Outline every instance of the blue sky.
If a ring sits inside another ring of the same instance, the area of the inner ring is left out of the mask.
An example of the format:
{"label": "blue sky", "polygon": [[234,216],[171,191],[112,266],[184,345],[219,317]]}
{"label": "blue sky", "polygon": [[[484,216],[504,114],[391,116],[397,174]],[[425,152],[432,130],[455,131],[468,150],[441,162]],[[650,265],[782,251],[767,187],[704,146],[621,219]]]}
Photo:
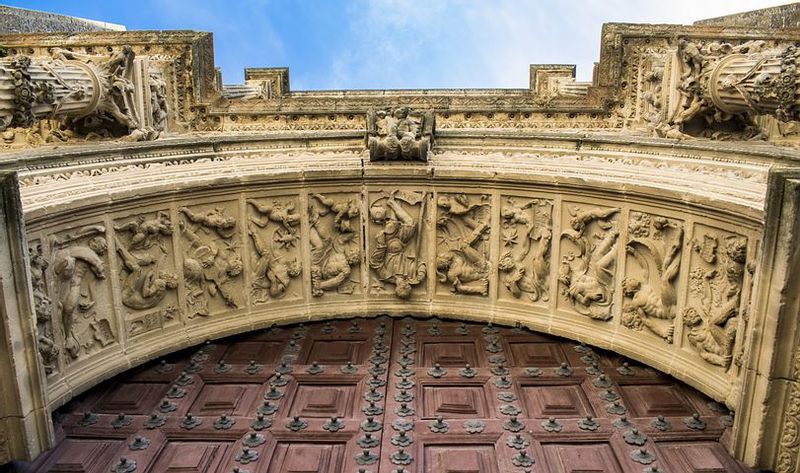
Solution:
{"label": "blue sky", "polygon": [[241,83],[244,68],[289,66],[292,90],[473,87],[527,87],[529,63],[577,63],[579,80],[589,80],[593,62],[599,58],[600,29],[603,22],[668,23],[689,24],[695,20],[786,3],[782,1],[758,0],[441,0],[317,0],[313,1],[269,0],[69,0],[7,1],[3,4],[123,24],[129,29],[187,29],[214,32],[216,64],[222,68],[225,83]]}

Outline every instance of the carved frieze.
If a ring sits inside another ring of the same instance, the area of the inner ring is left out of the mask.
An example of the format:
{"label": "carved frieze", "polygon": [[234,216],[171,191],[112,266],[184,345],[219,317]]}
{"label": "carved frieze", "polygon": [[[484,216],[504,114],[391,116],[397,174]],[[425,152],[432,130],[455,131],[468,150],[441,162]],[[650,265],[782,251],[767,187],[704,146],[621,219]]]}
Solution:
{"label": "carved frieze", "polygon": [[242,279],[243,263],[240,251],[241,247],[238,232],[238,221],[235,215],[235,202],[228,202],[187,207],[180,207],[178,225],[183,256],[183,269],[186,297],[185,303],[188,317],[206,316],[223,311],[239,308],[245,304],[242,295]]}
{"label": "carved frieze", "polygon": [[50,376],[58,370],[60,348],[55,336],[53,324],[54,304],[48,294],[46,279],[46,273],[49,263],[43,253],[41,242],[36,241],[29,249],[29,258],[31,273],[31,279],[34,301],[34,308],[36,316],[38,350],[46,375]]}
{"label": "carved frieze", "polygon": [[136,335],[161,327],[178,318],[180,312],[176,291],[179,279],[174,262],[174,250],[172,240],[174,226],[168,211],[160,210],[153,213],[142,214],[117,220],[114,224],[114,235],[119,271],[120,300],[125,308],[128,329],[131,335]]}
{"label": "carved frieze", "polygon": [[731,364],[737,332],[741,323],[740,307],[747,253],[747,237],[696,224],[693,238],[689,245],[692,252],[689,274],[689,288],[688,299],[682,317],[687,341],[698,353],[702,359],[713,365],[728,368]]}
{"label": "carved frieze", "polygon": [[491,268],[489,239],[491,219],[491,201],[489,195],[481,194],[451,193],[438,193],[436,200],[437,209],[436,234],[437,245],[436,258],[437,291],[446,290],[456,294],[487,296],[489,288],[489,276]]}
{"label": "carved frieze", "polygon": [[367,113],[367,143],[371,161],[377,161],[416,160],[426,162],[432,144],[434,128],[434,122],[433,111],[417,112],[408,107],[397,107],[377,111],[370,109]]}
{"label": "carved frieze", "polygon": [[250,266],[252,273],[250,295],[255,304],[288,297],[297,297],[301,294],[299,277],[303,274],[300,251],[300,230],[301,214],[297,197],[263,197],[247,199],[248,218],[247,225],[247,232],[250,242]]}
{"label": "carved frieze", "polygon": [[498,265],[500,280],[501,294],[508,294],[518,299],[524,296],[533,302],[549,302],[550,256],[552,237],[552,215],[553,205],[552,201],[545,199],[514,197],[503,197],[500,213],[500,253]]}
{"label": "carved frieze", "polygon": [[612,307],[614,288],[614,274],[617,256],[617,243],[619,235],[618,220],[619,208],[596,207],[583,204],[565,203],[562,211],[561,256],[558,277],[561,297],[574,311],[591,319],[605,321],[612,317]]}
{"label": "carved frieze", "polygon": [[52,266],[56,287],[57,313],[59,314],[65,340],[64,345],[65,359],[67,363],[93,353],[117,341],[116,320],[113,313],[109,308],[113,306],[110,294],[110,286],[107,276],[107,251],[106,228],[101,225],[89,225],[57,234],[51,237],[51,247],[53,252]]}
{"label": "carved frieze", "polygon": [[430,193],[395,189],[389,192],[372,192],[369,206],[370,232],[368,263],[370,270],[370,288],[380,293],[392,293],[400,299],[409,299],[415,291],[424,291],[428,273],[426,235],[429,227],[427,217],[432,199]]}
{"label": "carved frieze", "polygon": [[626,272],[621,284],[624,298],[621,323],[628,328],[641,331],[645,329],[672,344],[675,331],[674,320],[676,315],[677,295],[677,279],[680,269],[684,231],[682,222],[661,216],[632,210],[629,215],[626,250]]}
{"label": "carved frieze", "polygon": [[361,202],[359,194],[328,193],[328,194],[313,193],[309,195],[308,210],[309,232],[309,243],[311,255],[311,294],[315,297],[320,297],[327,293],[353,294],[361,291],[361,282],[358,270],[363,259],[362,245]]}

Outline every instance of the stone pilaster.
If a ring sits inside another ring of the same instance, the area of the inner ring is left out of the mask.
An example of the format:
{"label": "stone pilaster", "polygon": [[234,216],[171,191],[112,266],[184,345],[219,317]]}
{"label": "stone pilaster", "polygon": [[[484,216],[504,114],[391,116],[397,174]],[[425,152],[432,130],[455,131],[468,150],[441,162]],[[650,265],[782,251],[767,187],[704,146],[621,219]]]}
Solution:
{"label": "stone pilaster", "polygon": [[52,431],[45,399],[45,374],[38,357],[35,315],[33,297],[27,260],[27,247],[16,173],[0,173],[0,192],[2,196],[0,203],[0,216],[2,220],[0,227],[0,265],[3,269],[0,280],[0,378],[2,385],[0,392],[0,464],[16,459],[21,460],[32,459],[51,445]]}

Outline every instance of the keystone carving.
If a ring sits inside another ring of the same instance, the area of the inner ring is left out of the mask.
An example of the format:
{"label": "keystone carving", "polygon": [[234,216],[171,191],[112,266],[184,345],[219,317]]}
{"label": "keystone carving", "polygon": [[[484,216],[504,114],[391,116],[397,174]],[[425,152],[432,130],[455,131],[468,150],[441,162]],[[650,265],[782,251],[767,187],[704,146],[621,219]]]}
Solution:
{"label": "keystone carving", "polygon": [[248,222],[248,231],[255,254],[251,259],[253,271],[253,281],[251,285],[251,295],[257,304],[284,297],[293,280],[302,274],[302,266],[298,259],[298,250],[300,214],[296,213],[296,205],[294,201],[263,198],[265,199],[247,199],[248,207],[253,211]]}
{"label": "keystone carving", "polygon": [[424,162],[428,161],[428,154],[432,145],[434,126],[433,112],[417,112],[407,107],[398,107],[379,111],[369,110],[367,114],[367,143],[371,161],[419,160]]}
{"label": "keystone carving", "polygon": [[239,291],[232,286],[242,273],[243,265],[241,257],[236,250],[236,242],[234,236],[236,232],[236,218],[227,215],[224,207],[214,207],[208,210],[194,211],[186,207],[182,207],[177,210],[182,214],[183,218],[179,220],[179,227],[182,238],[185,242],[183,268],[186,287],[186,298],[189,319],[198,316],[208,316],[213,312],[212,301],[219,300],[228,308],[238,308],[239,304],[234,296]]}
{"label": "keystone carving", "polygon": [[53,259],[53,271],[57,280],[58,308],[65,337],[65,352],[72,361],[80,357],[82,349],[87,354],[109,345],[116,340],[113,325],[109,319],[112,315],[108,309],[111,301],[106,298],[98,300],[102,280],[106,280],[105,257],[107,250],[105,227],[97,225],[80,228],[76,233],[53,237],[53,246],[56,250]]}
{"label": "keystone carving", "polygon": [[369,209],[370,220],[381,229],[373,235],[373,243],[368,262],[378,287],[382,288],[385,284],[394,285],[394,294],[401,299],[408,299],[412,294],[414,287],[425,281],[427,274],[427,267],[424,261],[423,249],[425,213],[429,195],[425,192],[411,192],[395,190],[388,194],[381,192],[372,202]]}
{"label": "keystone carving", "polygon": [[357,196],[352,194],[327,197],[320,194],[312,194],[309,200],[309,239],[311,250],[311,292],[314,297],[320,297],[329,291],[335,291],[340,294],[353,294],[360,283],[354,277],[354,269],[359,265],[362,258],[360,236],[360,204]]}
{"label": "keystone carving", "polygon": [[550,252],[552,236],[552,202],[544,199],[530,199],[522,205],[514,197],[507,197],[500,214],[501,222],[501,253],[498,269],[506,276],[501,276],[501,282],[514,298],[520,298],[526,293],[531,301],[549,301]]}
{"label": "keystone carving", "polygon": [[634,330],[641,330],[645,328],[672,344],[675,329],[674,322],[677,299],[676,279],[680,269],[681,250],[683,243],[683,227],[680,222],[663,217],[640,212],[632,211],[629,218],[626,252],[635,263],[627,264],[626,276],[622,281],[622,289],[625,299],[622,312],[622,325]]}
{"label": "keystone carving", "polygon": [[53,302],[47,294],[45,279],[45,272],[50,263],[44,257],[41,245],[38,244],[29,249],[29,255],[34,302],[34,307],[36,315],[38,349],[45,371],[48,376],[56,372],[58,365],[58,358],[60,350],[56,342],[53,327]]}
{"label": "keystone carving", "polygon": [[695,347],[702,358],[711,364],[725,368],[731,365],[736,334],[739,324],[739,310],[747,252],[747,239],[736,235],[723,236],[709,230],[702,237],[691,242],[691,247],[694,253],[693,264],[690,272],[689,301],[683,312],[683,322],[687,329],[687,338],[691,345]]}
{"label": "keystone carving", "polygon": [[489,255],[490,206],[489,195],[473,195],[449,193],[440,193],[437,199],[438,216],[437,221],[437,247],[436,270],[438,282],[442,285],[449,286],[452,293],[459,294],[488,295],[490,266]]}
{"label": "keystone carving", "polygon": [[567,209],[569,216],[569,228],[561,233],[562,249],[562,257],[558,275],[562,295],[571,305],[576,312],[592,319],[605,321],[612,317],[611,306],[613,295],[614,269],[616,261],[616,248],[619,232],[615,215],[619,212],[620,208],[588,208],[576,205],[569,205]]}

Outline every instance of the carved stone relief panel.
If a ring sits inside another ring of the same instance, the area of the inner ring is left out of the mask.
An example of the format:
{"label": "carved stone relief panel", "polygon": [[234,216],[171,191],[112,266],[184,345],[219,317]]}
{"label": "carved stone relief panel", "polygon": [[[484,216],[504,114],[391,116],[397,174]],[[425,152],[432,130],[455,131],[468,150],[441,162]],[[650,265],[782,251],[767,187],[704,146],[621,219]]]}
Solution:
{"label": "carved stone relief panel", "polygon": [[178,228],[182,250],[184,279],[186,298],[185,304],[188,318],[203,317],[221,312],[244,307],[245,303],[242,278],[243,265],[237,208],[238,202],[232,201],[196,205],[178,208]]}
{"label": "carved stone relief panel", "polygon": [[531,301],[544,303],[550,300],[549,290],[551,267],[550,259],[552,239],[552,218],[553,204],[552,200],[524,197],[503,196],[500,214],[500,252],[498,265],[499,273],[500,298],[526,299]]}
{"label": "carved stone relief panel", "polygon": [[687,344],[697,351],[701,358],[712,365],[728,368],[732,362],[737,331],[741,323],[740,309],[747,253],[747,237],[698,224],[694,226],[693,238],[687,245],[691,252],[689,275],[689,289],[686,305],[682,313],[682,320],[685,327],[684,331]]}
{"label": "carved stone relief panel", "polygon": [[308,200],[309,240],[311,269],[311,293],[313,297],[322,297],[327,293],[348,295],[361,293],[362,281],[359,274],[359,270],[363,257],[362,245],[361,200],[360,195],[355,193],[310,193]]}
{"label": "carved stone relief panel", "polygon": [[101,224],[90,224],[56,233],[50,237],[52,272],[55,285],[56,315],[60,319],[64,340],[64,359],[66,363],[74,362],[80,358],[94,353],[116,342],[118,338],[115,316],[109,308],[113,307],[110,283],[108,279],[108,245],[105,226]]}
{"label": "carved stone relief panel", "polygon": [[31,279],[34,301],[34,308],[36,316],[38,351],[47,376],[55,374],[59,368],[60,343],[56,340],[53,320],[55,305],[48,295],[48,276],[46,272],[50,264],[44,253],[41,241],[30,241],[29,252],[29,258],[31,273]]}
{"label": "carved stone relief panel", "polygon": [[489,276],[491,271],[490,250],[491,199],[489,195],[483,194],[449,193],[438,193],[436,199],[437,212],[436,251],[436,264],[437,292],[449,292],[460,294],[487,296],[489,289]]}
{"label": "carved stone relief panel", "polygon": [[133,336],[161,328],[171,323],[176,323],[181,319],[177,293],[179,278],[175,265],[175,255],[173,241],[174,224],[167,209],[160,209],[152,212],[124,217],[114,221],[114,240],[119,272],[119,295],[128,333]]}
{"label": "carved stone relief panel", "polygon": [[302,297],[302,265],[300,228],[302,212],[298,197],[294,196],[266,196],[246,199],[247,207],[247,215],[246,230],[248,238],[250,269],[252,273],[249,295],[255,305],[277,300]]}
{"label": "carved stone relief panel", "polygon": [[427,191],[416,191],[393,189],[388,191],[381,190],[369,193],[369,251],[367,259],[370,270],[370,291],[379,294],[393,294],[400,299],[407,299],[415,295],[424,294],[429,270],[427,263],[428,248],[426,235],[430,226],[428,217],[432,203],[432,194]]}
{"label": "carved stone relief panel", "polygon": [[631,211],[629,215],[626,250],[626,260],[625,275],[621,283],[624,298],[621,323],[626,327],[633,330],[650,332],[672,344],[675,331],[674,322],[678,298],[677,291],[677,279],[680,269],[684,232],[683,223],[677,220],[644,212]]}
{"label": "carved stone relief panel", "polygon": [[562,231],[560,237],[560,259],[558,275],[560,297],[559,306],[567,306],[572,310],[591,319],[605,321],[612,318],[612,306],[614,287],[614,274],[617,256],[617,244],[620,232],[618,220],[620,209],[608,207],[565,202],[562,211]]}

